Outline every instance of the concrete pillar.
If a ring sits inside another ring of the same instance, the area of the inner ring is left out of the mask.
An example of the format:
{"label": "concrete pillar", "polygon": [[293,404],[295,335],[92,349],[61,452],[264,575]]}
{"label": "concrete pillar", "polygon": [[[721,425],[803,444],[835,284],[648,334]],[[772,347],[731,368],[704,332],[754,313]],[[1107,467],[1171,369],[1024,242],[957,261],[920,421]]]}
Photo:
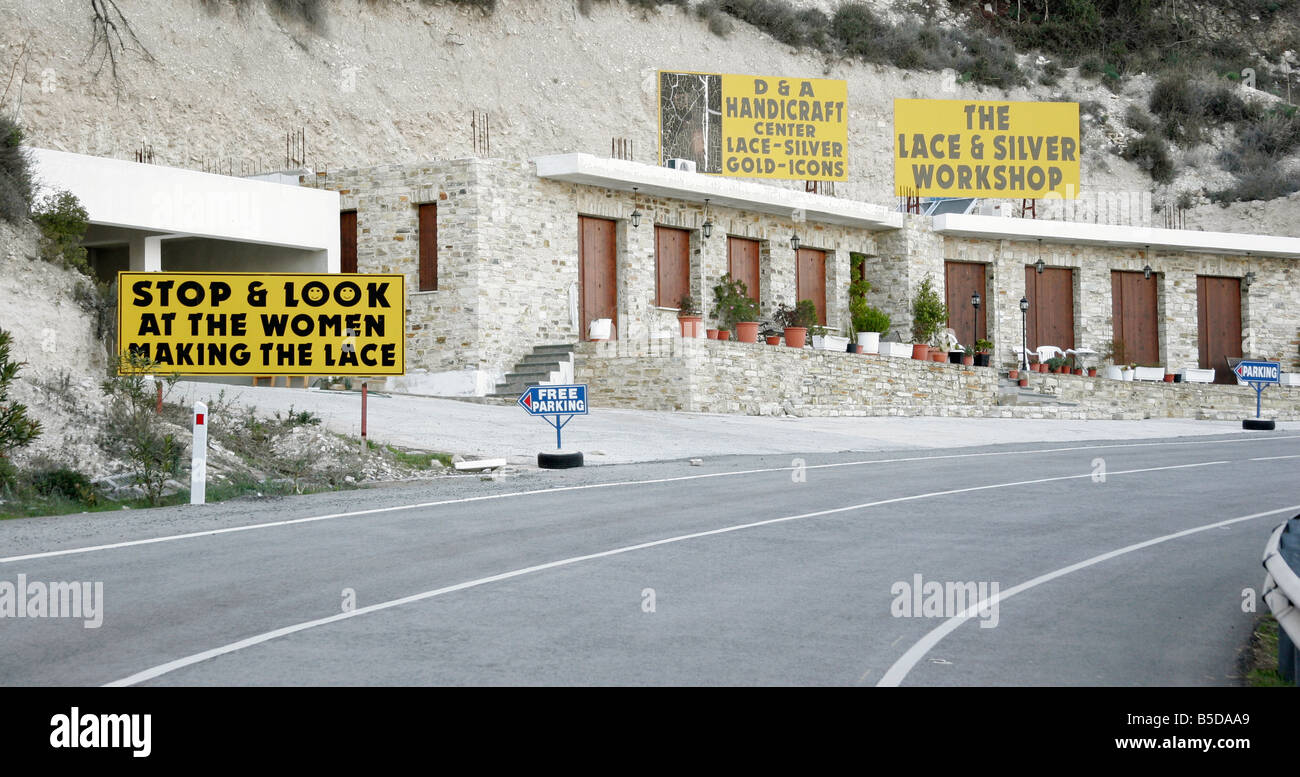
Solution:
{"label": "concrete pillar", "polygon": [[131,271],[159,272],[162,270],[161,263],[161,238],[157,236],[146,236],[140,235],[131,237],[129,244],[129,266]]}

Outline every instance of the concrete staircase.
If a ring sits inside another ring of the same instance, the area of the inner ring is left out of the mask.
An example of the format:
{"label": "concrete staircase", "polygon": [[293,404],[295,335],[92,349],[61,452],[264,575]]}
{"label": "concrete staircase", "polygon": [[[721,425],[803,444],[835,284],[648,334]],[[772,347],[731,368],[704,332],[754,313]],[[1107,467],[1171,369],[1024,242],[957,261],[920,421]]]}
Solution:
{"label": "concrete staircase", "polygon": [[497,384],[494,393],[490,396],[516,398],[527,388],[544,383],[572,383],[574,375],[574,352],[577,344],[536,345],[531,353],[525,355],[522,361],[516,364],[513,371],[506,373],[504,381]]}

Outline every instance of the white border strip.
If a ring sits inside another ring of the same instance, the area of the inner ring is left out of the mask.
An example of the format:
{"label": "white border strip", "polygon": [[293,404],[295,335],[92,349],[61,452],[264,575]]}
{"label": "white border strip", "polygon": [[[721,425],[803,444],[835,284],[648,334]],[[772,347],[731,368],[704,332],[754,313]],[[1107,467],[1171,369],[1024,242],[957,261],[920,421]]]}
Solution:
{"label": "white border strip", "polygon": [[[459,591],[552,569],[664,545],[798,520],[935,497],[995,489],[1016,487],[1093,477],[1093,472],[1084,474],[1054,477],[962,488],[912,495],[736,525],[671,537],[558,560],[460,583],[281,628],[168,662],[136,673],[123,679],[107,683],[104,687],[125,687],[151,680],[174,671],[224,655],[310,629]],[[1226,461],[1207,462],[1111,472],[1107,473],[1108,477],[1121,475],[1202,467],[1230,463]]]}

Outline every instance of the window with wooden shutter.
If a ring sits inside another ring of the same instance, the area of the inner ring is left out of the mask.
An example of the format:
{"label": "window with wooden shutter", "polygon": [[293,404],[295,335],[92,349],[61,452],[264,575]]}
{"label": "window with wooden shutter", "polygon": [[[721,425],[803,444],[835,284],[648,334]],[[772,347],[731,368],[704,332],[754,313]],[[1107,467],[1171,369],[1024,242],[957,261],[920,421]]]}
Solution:
{"label": "window with wooden shutter", "polygon": [[354,273],[358,272],[357,255],[357,211],[341,211],[340,218],[340,273]]}
{"label": "window with wooden shutter", "polygon": [[438,289],[437,213],[436,203],[419,204],[418,233],[418,246],[419,268],[418,291],[432,291]]}
{"label": "window with wooden shutter", "polygon": [[683,295],[688,294],[690,289],[690,233],[685,230],[655,226],[656,287],[656,305],[661,307],[676,308]]}

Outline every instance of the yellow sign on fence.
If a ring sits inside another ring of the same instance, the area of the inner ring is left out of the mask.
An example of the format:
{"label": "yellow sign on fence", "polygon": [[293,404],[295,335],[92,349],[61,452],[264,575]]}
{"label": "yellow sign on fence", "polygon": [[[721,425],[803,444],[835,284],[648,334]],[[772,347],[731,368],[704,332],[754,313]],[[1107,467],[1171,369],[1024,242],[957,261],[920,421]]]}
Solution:
{"label": "yellow sign on fence", "polygon": [[396,375],[404,374],[404,276],[361,274],[120,272],[118,278],[118,352],[124,361],[134,354],[152,363],[157,372],[212,375]]}
{"label": "yellow sign on fence", "polygon": [[847,82],[843,80],[791,78],[659,71],[660,159],[680,158],[696,162],[698,172],[735,177],[843,181],[848,179]]}
{"label": "yellow sign on fence", "polygon": [[895,99],[894,104],[895,193],[899,196],[954,196],[1000,198],[1077,198],[1079,191],[1079,112],[1077,103]]}

